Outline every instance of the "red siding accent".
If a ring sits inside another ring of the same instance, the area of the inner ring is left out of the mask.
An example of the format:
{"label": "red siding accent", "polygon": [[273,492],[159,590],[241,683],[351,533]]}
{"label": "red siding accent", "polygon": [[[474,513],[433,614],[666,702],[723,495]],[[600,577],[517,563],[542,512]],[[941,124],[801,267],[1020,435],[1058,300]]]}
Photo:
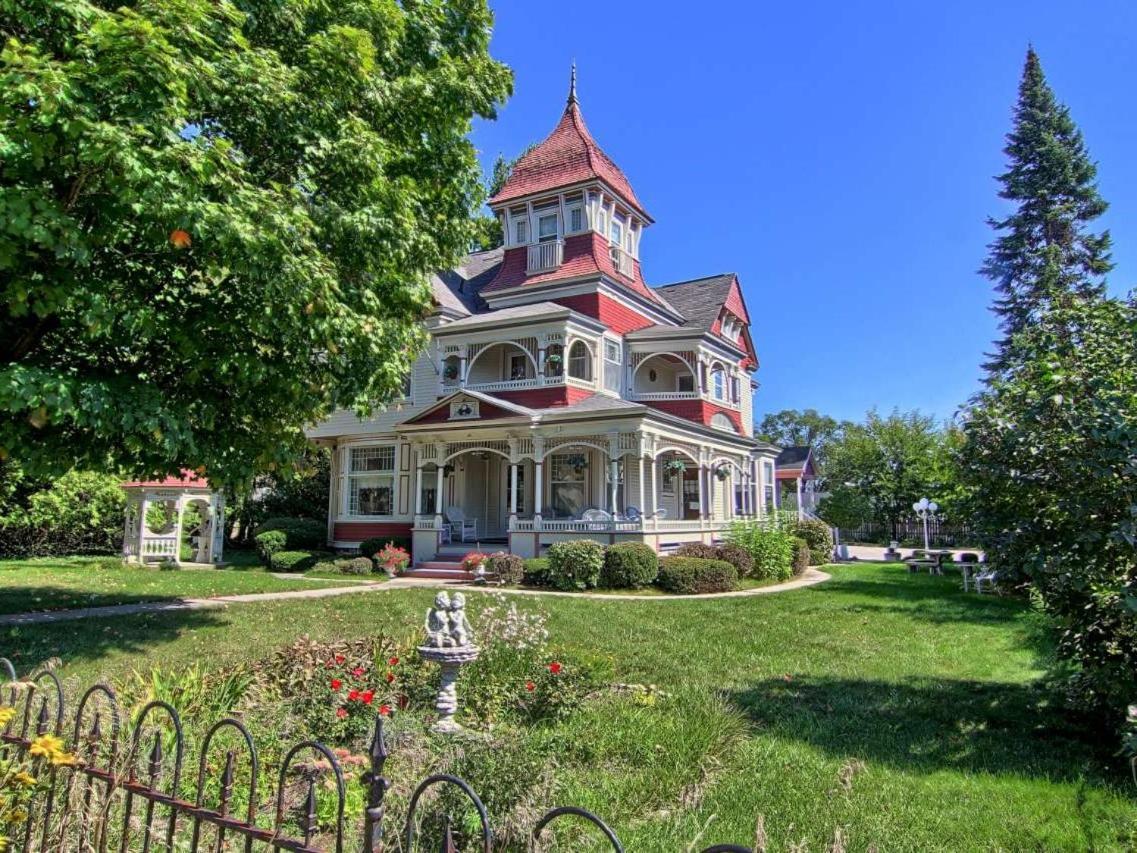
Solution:
{"label": "red siding accent", "polygon": [[565,406],[575,404],[593,395],[588,390],[566,385],[542,388],[503,392],[496,392],[493,396],[501,398],[513,403],[535,409]]}
{"label": "red siding accent", "polygon": [[[512,417],[516,417],[517,413],[479,401],[479,418],[466,418],[458,419],[454,422],[463,421],[476,422],[480,420],[485,420]],[[415,424],[438,423],[451,422],[449,403],[415,418],[409,419],[407,423]],[[505,397],[504,393],[495,396]]]}
{"label": "red siding accent", "polygon": [[745,435],[741,423],[741,416],[739,412],[707,401],[694,399],[694,400],[654,401],[645,404],[679,417],[709,426],[712,418],[715,414],[722,413],[730,419],[736,430],[741,435]]}
{"label": "red siding accent", "polygon": [[632,331],[654,325],[653,321],[608,296],[598,293],[591,293],[558,298],[554,301],[568,308],[599,320],[611,331],[622,335]]}
{"label": "red siding accent", "polygon": [[339,522],[334,524],[334,540],[344,542],[360,542],[367,538],[389,536],[411,539],[411,523]]}

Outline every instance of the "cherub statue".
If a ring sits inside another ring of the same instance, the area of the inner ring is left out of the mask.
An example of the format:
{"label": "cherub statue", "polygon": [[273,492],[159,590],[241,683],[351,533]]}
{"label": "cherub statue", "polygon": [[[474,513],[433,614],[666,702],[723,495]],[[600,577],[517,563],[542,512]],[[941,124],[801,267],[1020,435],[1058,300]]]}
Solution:
{"label": "cherub statue", "polygon": [[427,637],[426,644],[432,647],[445,647],[454,645],[449,626],[449,612],[451,604],[448,594],[444,591],[437,594],[432,608],[428,611],[425,621],[425,628]]}
{"label": "cherub statue", "polygon": [[465,596],[460,592],[456,592],[450,602],[449,623],[449,629],[453,644],[459,647],[464,647],[471,644],[473,639],[473,631],[466,617],[464,609],[465,603]]}

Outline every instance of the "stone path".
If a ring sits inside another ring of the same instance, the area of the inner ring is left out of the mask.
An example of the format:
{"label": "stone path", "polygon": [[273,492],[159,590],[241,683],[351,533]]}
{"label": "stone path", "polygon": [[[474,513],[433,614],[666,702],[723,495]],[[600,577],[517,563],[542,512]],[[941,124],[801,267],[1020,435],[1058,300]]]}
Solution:
{"label": "stone path", "polygon": [[756,596],[782,592],[814,585],[830,579],[830,574],[811,568],[802,575],[784,583],[751,589],[691,596],[581,593],[499,587],[480,587],[434,579],[396,578],[384,583],[361,582],[355,585],[307,590],[283,591],[222,596],[211,598],[194,598],[6,615],[0,616],[0,627],[47,624],[91,618],[103,618],[141,614],[213,609],[218,609],[234,604],[301,599],[313,599],[394,589],[430,588],[456,586],[464,591],[483,592],[498,592],[514,595],[576,597],[597,600],[629,600],[646,602],[683,601]]}

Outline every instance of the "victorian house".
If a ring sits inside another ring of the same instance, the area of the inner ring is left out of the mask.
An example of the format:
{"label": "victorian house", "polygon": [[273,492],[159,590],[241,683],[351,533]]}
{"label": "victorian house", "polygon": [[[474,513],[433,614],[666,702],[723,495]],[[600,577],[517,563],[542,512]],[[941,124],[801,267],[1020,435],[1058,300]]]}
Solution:
{"label": "victorian house", "polygon": [[738,279],[729,273],[657,286],[646,283],[641,260],[649,256],[652,219],[620,168],[597,145],[584,122],[573,86],[556,128],[516,164],[505,186],[488,202],[503,229],[504,247],[468,256],[460,267],[434,277],[435,311],[427,321],[432,341],[415,365],[404,399],[367,420],[345,411],[310,429],[310,438],[334,449],[334,468],[328,527],[330,543],[346,549],[371,536],[412,538],[415,564],[437,569],[477,543],[533,557],[558,540],[643,541],[664,552],[684,541],[715,541],[734,517],[760,515],[774,508],[777,448],[753,438],[752,400],[758,360],[751,334],[751,320]]}

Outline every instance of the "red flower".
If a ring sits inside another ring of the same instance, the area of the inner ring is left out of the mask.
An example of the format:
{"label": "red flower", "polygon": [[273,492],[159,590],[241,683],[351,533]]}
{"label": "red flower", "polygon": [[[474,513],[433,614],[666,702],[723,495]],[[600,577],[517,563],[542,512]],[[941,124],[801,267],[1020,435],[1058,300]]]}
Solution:
{"label": "red flower", "polygon": [[528,680],[525,685],[526,690],[530,692],[534,691],[536,686],[534,682]]}
{"label": "red flower", "polygon": [[372,704],[374,696],[374,690],[366,690],[361,695],[361,701],[365,704]]}
{"label": "red flower", "polygon": [[348,697],[347,697],[349,701],[355,701],[359,699],[361,694],[359,690],[355,689],[349,690]]}
{"label": "red flower", "polygon": [[385,704],[382,704],[379,709],[379,715],[390,716],[391,712],[391,707]]}
{"label": "red flower", "polygon": [[181,249],[188,248],[192,241],[189,233],[182,229],[173,229],[169,237],[170,241],[176,248]]}
{"label": "red flower", "polygon": [[395,675],[393,673],[389,672],[386,675],[386,679],[388,683],[392,683],[395,679]]}
{"label": "red flower", "polygon": [[394,666],[398,665],[399,661],[399,659],[396,655],[396,657],[391,657],[389,660],[389,664],[390,666]]}
{"label": "red flower", "polygon": [[337,664],[341,664],[344,663],[345,659],[344,655],[340,654],[336,654],[334,659]]}
{"label": "red flower", "polygon": [[330,683],[332,690],[339,690],[342,686],[342,680],[337,678],[333,678]]}
{"label": "red flower", "polygon": [[560,673],[562,669],[562,665],[558,662],[554,661],[548,665],[548,669],[551,673],[555,675]]}
{"label": "red flower", "polygon": [[365,670],[361,667],[358,667],[353,670],[353,675],[357,678],[362,676]]}
{"label": "red flower", "polygon": [[337,718],[342,719],[348,716],[347,708],[341,707],[336,710],[336,714]]}

